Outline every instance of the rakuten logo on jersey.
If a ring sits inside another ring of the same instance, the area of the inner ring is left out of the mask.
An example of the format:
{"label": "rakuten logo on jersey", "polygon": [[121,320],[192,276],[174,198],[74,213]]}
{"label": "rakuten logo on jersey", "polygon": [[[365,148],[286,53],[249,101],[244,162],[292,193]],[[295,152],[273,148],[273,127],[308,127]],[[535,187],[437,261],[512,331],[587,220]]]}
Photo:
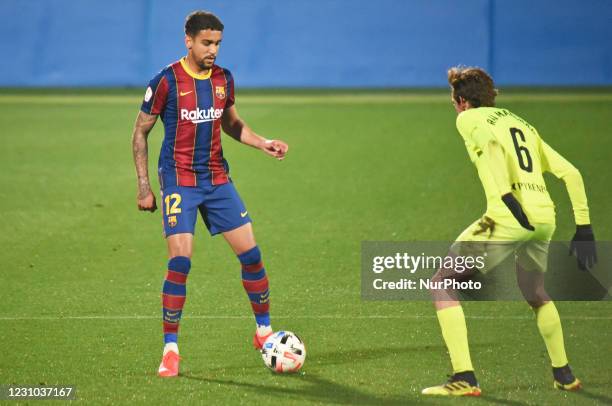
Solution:
{"label": "rakuten logo on jersey", "polygon": [[224,109],[216,109],[213,107],[204,110],[198,108],[195,110],[180,109],[180,120],[188,120],[195,124],[200,123],[212,121],[221,117],[223,113]]}

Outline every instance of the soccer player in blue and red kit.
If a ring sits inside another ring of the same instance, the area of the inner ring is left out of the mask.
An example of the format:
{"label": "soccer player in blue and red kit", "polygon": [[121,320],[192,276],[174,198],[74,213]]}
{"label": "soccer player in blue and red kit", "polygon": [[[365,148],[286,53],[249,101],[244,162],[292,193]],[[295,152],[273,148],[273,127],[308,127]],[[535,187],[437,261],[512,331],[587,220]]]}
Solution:
{"label": "soccer player in blue and red kit", "polygon": [[133,153],[138,179],[138,209],[154,212],[157,207],[148,176],[147,137],[160,115],[164,126],[165,133],[158,164],[158,173],[161,189],[163,223],[169,258],[162,294],[163,329],[165,346],[158,374],[163,377],[176,376],[179,370],[178,329],[186,294],[186,284],[191,265],[195,224],[199,211],[211,235],[222,234],[237,256],[241,264],[243,285],[249,298],[256,319],[255,348],[260,348],[272,331],[270,324],[268,279],[253,233],[250,217],[229,176],[229,167],[223,156],[221,141],[221,130],[242,143],[259,149],[271,156],[283,160],[289,148],[283,141],[265,139],[254,132],[241,120],[235,106],[233,77],[228,70],[215,65],[224,29],[222,22],[212,13],[197,10],[187,17],[185,27],[185,42],[188,52],[187,56],[167,66],[150,81],[134,127],[133,140]]}

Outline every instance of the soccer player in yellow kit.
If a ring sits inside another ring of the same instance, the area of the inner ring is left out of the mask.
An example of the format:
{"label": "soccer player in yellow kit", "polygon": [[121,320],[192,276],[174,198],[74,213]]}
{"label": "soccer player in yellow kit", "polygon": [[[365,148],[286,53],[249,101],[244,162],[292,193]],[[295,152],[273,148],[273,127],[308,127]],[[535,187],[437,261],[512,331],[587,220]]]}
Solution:
{"label": "soccer player in yellow kit", "polygon": [[[452,102],[457,112],[457,128],[465,143],[470,159],[475,165],[487,199],[487,209],[485,215],[466,229],[452,246],[449,255],[459,255],[462,248],[469,247],[474,255],[474,248],[488,254],[487,269],[493,267],[512,254],[516,255],[517,280],[523,295],[535,312],[537,325],[545,343],[552,364],[554,388],[565,390],[577,390],[582,386],[570,369],[565,351],[561,323],[557,310],[544,288],[544,273],[546,269],[549,242],[555,230],[555,210],[543,178],[543,172],[549,172],[564,181],[572,204],[577,230],[570,247],[571,252],[577,255],[579,268],[588,271],[597,261],[593,231],[591,227],[584,185],[579,171],[541,139],[536,129],[526,121],[509,110],[495,107],[496,90],[490,76],[481,68],[455,67],[448,70],[448,81],[452,90]],[[423,389],[422,394],[429,395],[479,396],[481,392],[470,357],[464,313],[453,291],[432,291],[439,322],[453,368],[453,376],[444,384]],[[451,269],[440,269],[432,280],[466,277]]]}

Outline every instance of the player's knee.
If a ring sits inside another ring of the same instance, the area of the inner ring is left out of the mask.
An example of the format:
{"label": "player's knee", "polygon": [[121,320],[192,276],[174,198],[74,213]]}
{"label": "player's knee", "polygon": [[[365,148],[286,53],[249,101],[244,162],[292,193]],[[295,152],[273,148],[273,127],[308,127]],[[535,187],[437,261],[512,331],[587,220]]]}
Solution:
{"label": "player's knee", "polygon": [[543,286],[535,286],[530,284],[518,283],[525,300],[534,310],[550,301],[550,297],[546,291]]}
{"label": "player's knee", "polygon": [[526,301],[534,310],[542,306],[550,301],[550,298],[546,292],[543,288],[533,289],[531,292],[523,292]]}
{"label": "player's knee", "polygon": [[179,257],[183,257],[190,258],[192,255],[192,250],[190,246],[186,245],[178,245],[178,244],[171,247],[169,247],[169,257],[172,258]]}
{"label": "player's knee", "polygon": [[533,310],[535,310],[539,308],[549,302],[551,300],[546,296],[538,296],[530,298],[526,299],[527,302]]}
{"label": "player's knee", "polygon": [[189,273],[191,265],[191,259],[185,256],[174,256],[169,260],[168,265],[168,270],[185,274]]}
{"label": "player's knee", "polygon": [[259,246],[254,246],[254,247],[241,254],[237,255],[239,259],[242,264],[256,264],[260,262],[261,262],[261,253],[258,247]]}

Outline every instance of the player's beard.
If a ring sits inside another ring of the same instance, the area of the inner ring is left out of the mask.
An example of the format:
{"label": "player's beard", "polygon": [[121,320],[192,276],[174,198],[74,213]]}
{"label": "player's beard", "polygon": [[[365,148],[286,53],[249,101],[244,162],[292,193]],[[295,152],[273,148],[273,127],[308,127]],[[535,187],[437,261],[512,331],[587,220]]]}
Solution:
{"label": "player's beard", "polygon": [[216,59],[217,58],[206,59],[208,58],[203,58],[202,60],[198,62],[198,66],[199,66],[201,70],[207,70],[211,68],[213,66]]}

